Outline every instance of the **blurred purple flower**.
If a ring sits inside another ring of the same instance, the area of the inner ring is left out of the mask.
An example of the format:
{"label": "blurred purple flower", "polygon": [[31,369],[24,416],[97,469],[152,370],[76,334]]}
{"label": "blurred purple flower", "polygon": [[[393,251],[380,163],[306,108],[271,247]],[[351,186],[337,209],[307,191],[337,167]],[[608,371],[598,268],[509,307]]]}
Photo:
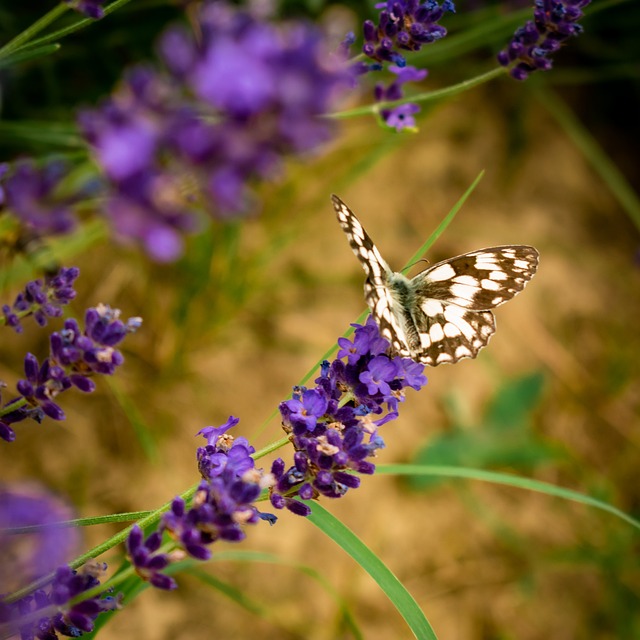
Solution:
{"label": "blurred purple flower", "polygon": [[34,161],[25,159],[17,162],[11,169],[7,164],[0,165],[0,208],[5,207],[25,225],[40,235],[67,233],[75,227],[77,220],[71,208],[76,198],[72,197],[63,197],[58,194],[58,187],[67,174],[67,169],[62,162],[53,160],[48,162],[41,167],[37,166]]}
{"label": "blurred purple flower", "polygon": [[[44,576],[70,560],[78,550],[79,538],[78,528],[56,526],[58,523],[73,519],[75,515],[72,509],[60,498],[41,488],[30,485],[0,485],[0,544],[3,559],[0,563],[0,595],[23,587],[30,582]],[[30,533],[9,533],[6,529],[26,527],[39,527]]]}
{"label": "blurred purple flower", "polygon": [[84,592],[100,585],[100,578],[106,570],[106,564],[89,561],[77,571],[66,565],[58,568],[48,588],[36,590],[27,596],[10,604],[0,602],[0,623],[4,623],[10,632],[19,632],[22,640],[31,640],[35,638],[42,640],[56,640],[60,635],[68,637],[78,637],[93,630],[95,618],[102,612],[109,611],[120,608],[121,596],[115,597],[101,595],[83,600],[71,605],[66,604]]}
{"label": "blurred purple flower", "polygon": [[341,90],[347,87],[352,77],[343,61],[327,52],[319,30],[300,21],[276,25],[248,11],[220,2],[205,3],[199,16],[198,39],[181,27],[170,28],[160,39],[159,50],[169,72],[168,76],[149,68],[136,68],[127,73],[119,90],[98,109],[81,113],[78,122],[110,184],[105,212],[121,238],[141,241],[148,253],[158,261],[174,261],[183,251],[181,235],[196,228],[196,211],[205,207],[213,216],[224,219],[246,213],[252,204],[251,185],[255,180],[272,179],[281,169],[285,157],[310,152],[331,138],[335,129],[330,119],[319,117],[331,111]]}

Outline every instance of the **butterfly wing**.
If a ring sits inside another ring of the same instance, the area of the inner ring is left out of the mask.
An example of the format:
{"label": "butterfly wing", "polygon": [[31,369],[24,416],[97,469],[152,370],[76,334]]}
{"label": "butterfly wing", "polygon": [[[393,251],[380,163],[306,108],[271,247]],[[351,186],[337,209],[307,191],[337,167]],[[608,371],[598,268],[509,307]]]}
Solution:
{"label": "butterfly wing", "polygon": [[520,292],[536,272],[539,256],[535,248],[523,245],[506,245],[479,250],[437,263],[416,276],[411,282],[414,294],[411,312],[419,340],[411,344],[413,358],[425,364],[435,366],[442,363],[454,363],[463,358],[473,358],[488,342],[495,329],[495,319],[490,309],[506,302]]}
{"label": "butterfly wing", "polygon": [[416,276],[412,281],[417,293],[423,297],[446,301],[470,310],[479,311],[493,308],[509,300],[521,291],[537,270],[539,255],[534,247],[523,245],[506,245],[478,250],[437,263]]}
{"label": "butterfly wing", "polygon": [[366,301],[374,318],[379,326],[381,335],[390,342],[393,348],[400,353],[404,352],[409,355],[406,345],[405,331],[394,312],[394,300],[389,285],[389,280],[393,276],[393,272],[382,256],[356,216],[344,202],[336,196],[332,195],[332,201],[339,223],[347,236],[351,247],[367,275],[364,287]]}

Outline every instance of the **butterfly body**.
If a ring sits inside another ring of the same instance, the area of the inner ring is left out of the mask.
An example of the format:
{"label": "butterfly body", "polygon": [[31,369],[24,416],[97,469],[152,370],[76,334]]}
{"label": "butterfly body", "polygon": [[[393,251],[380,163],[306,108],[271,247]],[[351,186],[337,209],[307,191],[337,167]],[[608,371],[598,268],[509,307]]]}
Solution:
{"label": "butterfly body", "polygon": [[392,270],[383,258],[355,215],[337,196],[331,196],[339,221],[349,240],[352,249],[367,275],[364,287],[366,300],[383,336],[391,343],[392,350],[400,355],[433,366],[443,363],[454,363],[463,358],[476,356],[495,331],[495,320],[491,309],[507,301],[521,291],[536,271],[539,257],[536,249],[526,245],[505,245],[478,250],[436,263],[411,279]]}

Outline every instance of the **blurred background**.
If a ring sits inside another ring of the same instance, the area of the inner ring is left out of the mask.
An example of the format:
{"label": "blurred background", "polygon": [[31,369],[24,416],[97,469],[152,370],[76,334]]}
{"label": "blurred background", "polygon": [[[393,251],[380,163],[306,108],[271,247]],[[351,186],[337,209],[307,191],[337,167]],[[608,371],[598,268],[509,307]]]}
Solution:
{"label": "blurred background", "polygon": [[[586,31],[556,56],[554,70],[520,83],[504,77],[448,100],[422,106],[418,133],[401,135],[379,128],[369,116],[340,121],[340,135],[314,159],[292,162],[277,182],[255,186],[262,211],[243,220],[213,224],[206,232],[190,238],[186,256],[176,265],[156,266],[138,251],[116,245],[88,223],[73,236],[52,243],[66,265],[82,269],[71,313],[79,318],[86,307],[103,302],[145,319],[143,328],[125,342],[126,365],[92,394],[68,393],[62,401],[67,421],[20,425],[16,442],[0,449],[4,481],[35,479],[70,499],[82,516],[155,508],[199,480],[195,460],[197,430],[239,416],[237,431],[259,448],[283,436],[275,408],[364,309],[361,269],[335,219],[328,195],[336,192],[357,213],[391,266],[399,270],[483,169],[486,173],[477,189],[427,257],[430,263],[490,245],[533,244],[541,254],[540,270],[524,293],[496,312],[498,331],[476,360],[425,370],[430,382],[420,393],[409,391],[398,420],[382,428],[386,445],[377,463],[418,462],[512,472],[587,493],[636,516],[640,510],[637,470],[640,457],[640,259],[638,185],[640,10],[633,2],[594,2],[582,23]],[[440,638],[537,640],[640,638],[640,574],[637,531],[609,514],[540,494],[488,484],[434,477],[421,483],[376,474],[340,501],[322,503],[376,552],[416,598]],[[302,518],[282,512],[276,527],[254,526],[243,545],[219,544],[213,561],[199,568],[211,576],[182,575],[177,593],[148,591],[118,614],[100,634],[105,638],[351,638],[350,615],[364,638],[407,638],[408,628],[371,578],[330,540]],[[167,2],[139,0],[66,39],[58,53],[1,71],[0,160],[22,155],[82,154],[17,131],[16,121],[72,124],[75,110],[107,95],[127,65],[153,58],[156,36],[184,10]],[[528,15],[522,4],[477,2],[458,2],[457,13],[443,22],[451,34],[420,57],[430,75],[416,92],[446,87],[493,68],[494,56]],[[12,391],[21,375],[24,352],[46,355],[47,333],[31,327],[19,336],[5,328],[0,348],[0,377]],[[282,2],[281,15],[305,15],[347,32],[373,13],[370,4],[309,2]],[[2,302],[10,302],[34,271],[6,240],[2,250]],[[44,8],[23,3],[0,8],[0,39],[4,42],[37,19]],[[87,549],[119,529],[107,526],[84,531]],[[240,551],[270,554],[269,558],[233,559],[227,554]],[[105,558],[114,569],[122,558],[118,549]]]}

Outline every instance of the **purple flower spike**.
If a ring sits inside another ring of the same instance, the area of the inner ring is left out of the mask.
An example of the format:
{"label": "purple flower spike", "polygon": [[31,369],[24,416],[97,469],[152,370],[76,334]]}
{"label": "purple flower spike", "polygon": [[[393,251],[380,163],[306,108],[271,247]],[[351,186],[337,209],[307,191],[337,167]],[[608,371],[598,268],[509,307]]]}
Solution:
{"label": "purple flower spike", "polygon": [[[406,358],[387,356],[390,344],[380,336],[378,325],[370,316],[364,326],[356,325],[353,342],[340,338],[338,358],[330,363],[323,363],[314,389],[294,389],[294,398],[280,404],[283,427],[290,437],[296,451],[293,465],[287,468],[282,459],[275,460],[270,471],[275,480],[270,489],[270,502],[275,509],[285,508],[299,515],[308,516],[311,509],[300,500],[309,500],[322,496],[334,498],[344,496],[349,489],[357,488],[361,480],[352,473],[372,474],[376,468],[368,459],[385,445],[377,429],[398,416],[397,406],[404,398],[404,387],[411,387],[417,390],[426,383],[423,365]],[[341,358],[347,358],[346,364]]]}
{"label": "purple flower spike", "polygon": [[[8,442],[15,440],[15,433],[9,425],[30,418],[40,423],[45,415],[55,420],[63,420],[65,415],[62,409],[55,401],[56,397],[73,386],[87,394],[95,389],[95,384],[90,378],[99,374],[111,376],[124,360],[122,354],[115,348],[128,334],[137,330],[141,324],[141,318],[131,318],[125,323],[119,319],[120,312],[104,304],[86,311],[86,327],[83,332],[75,319],[66,320],[61,331],[53,332],[50,337],[50,355],[40,364],[34,354],[26,354],[24,362],[25,378],[17,381],[17,390],[23,399],[13,399],[0,408],[0,438]],[[68,287],[69,280],[77,277],[77,270],[61,270],[57,278],[58,294],[49,298],[58,302],[72,297],[76,294]],[[22,400],[22,404],[14,408],[13,404]]]}
{"label": "purple flower spike", "polygon": [[72,286],[80,271],[76,266],[70,268],[61,268],[55,276],[47,276],[44,281],[39,279],[29,282],[22,292],[18,294],[12,307],[8,305],[3,305],[2,309],[6,324],[14,329],[17,333],[21,333],[23,329],[20,323],[21,319],[32,314],[38,326],[46,326],[48,317],[60,317],[63,313],[62,306],[67,304],[76,297],[76,292]]}
{"label": "purple flower spike", "polygon": [[447,34],[446,29],[437,23],[443,16],[445,12],[455,12],[454,4],[450,0],[446,0],[440,5],[434,0],[429,0],[421,4],[414,0],[390,0],[375,5],[381,10],[377,27],[372,21],[365,21],[363,28],[364,42],[363,53],[368,57],[380,63],[389,62],[401,67],[406,66],[406,61],[400,51],[419,51],[423,45],[439,40]]}
{"label": "purple flower spike", "polygon": [[523,26],[518,28],[508,46],[496,56],[500,65],[508,68],[511,76],[517,80],[525,80],[534,70],[551,70],[552,62],[549,56],[559,49],[570,37],[579,35],[583,29],[577,22],[583,15],[582,8],[590,4],[591,0],[535,0],[534,19]]}
{"label": "purple flower spike", "polygon": [[395,361],[389,359],[387,356],[381,355],[374,358],[369,362],[367,370],[363,371],[359,377],[360,381],[367,385],[368,392],[372,395],[380,393],[384,396],[388,396],[391,390],[389,383],[395,379],[398,372],[398,367]]}

